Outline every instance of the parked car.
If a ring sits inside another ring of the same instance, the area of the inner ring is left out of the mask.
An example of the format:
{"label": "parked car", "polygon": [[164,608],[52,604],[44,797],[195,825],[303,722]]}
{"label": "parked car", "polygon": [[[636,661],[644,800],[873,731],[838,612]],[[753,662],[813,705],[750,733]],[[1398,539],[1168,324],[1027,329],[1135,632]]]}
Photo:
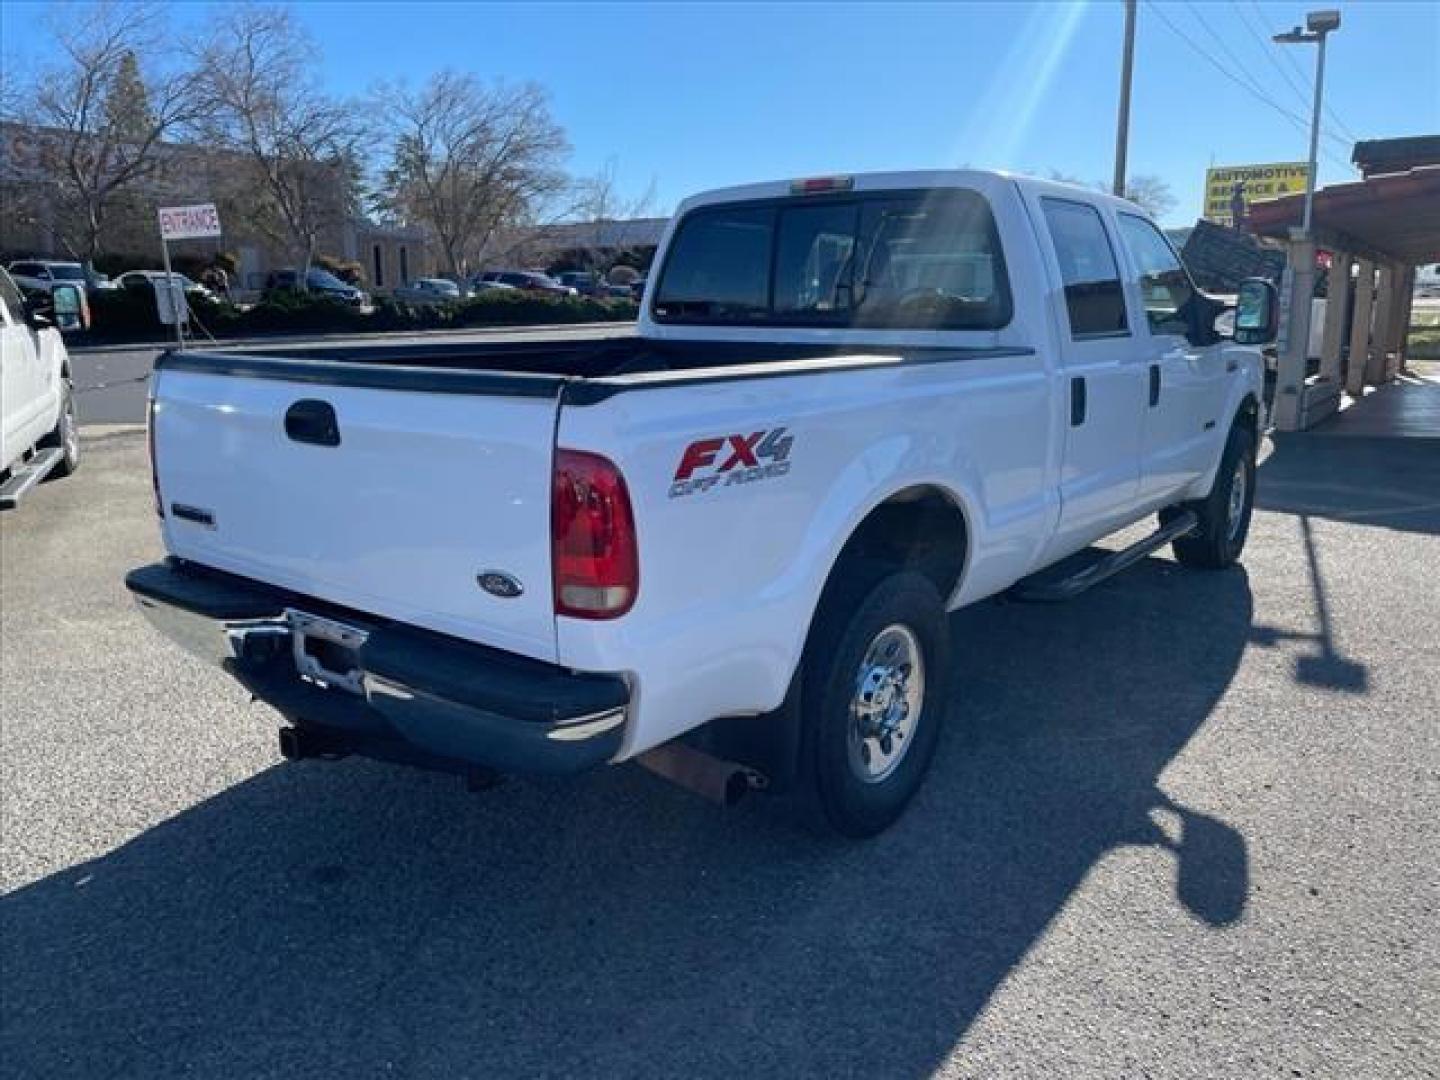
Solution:
{"label": "parked car", "polygon": [[[356,307],[363,307],[370,303],[370,297],[358,287],[346,283],[329,271],[319,267],[312,267],[304,277],[305,291],[316,294]],[[301,274],[296,268],[286,268],[271,273],[266,279],[266,290],[289,291],[300,291]]]}
{"label": "parked car", "polygon": [[[156,288],[166,280],[164,271],[142,270],[125,272],[115,279],[119,288]],[[219,299],[212,290],[183,274],[171,271],[171,281],[183,288],[188,297],[201,297],[211,302],[219,302]]]}
{"label": "parked car", "polygon": [[470,281],[470,289],[473,294],[477,295],[484,292],[493,291],[517,291],[514,286],[494,280],[488,280],[481,277],[476,277]]}
{"label": "parked car", "polygon": [[0,507],[10,508],[34,485],[49,476],[66,476],[78,467],[81,453],[75,414],[71,364],[60,329],[86,329],[89,315],[81,281],[52,281],[49,290],[34,289],[27,300],[11,274],[0,269]]}
{"label": "parked car", "polygon": [[633,300],[632,286],[606,283],[600,288],[599,297],[605,299]]}
{"label": "parked car", "polygon": [[484,273],[480,275],[479,281],[503,284],[523,291],[561,297],[578,295],[576,288],[562,284],[544,273],[533,271],[514,271],[498,270]]}
{"label": "parked car", "polygon": [[463,294],[460,288],[455,282],[440,278],[419,278],[393,290],[394,299],[412,304],[432,306],[460,302],[468,293]]}
{"label": "parked car", "polygon": [[554,280],[559,284],[574,290],[579,295],[587,297],[593,297],[600,294],[603,284],[599,276],[591,272],[577,271],[563,272],[556,276]]}
{"label": "parked car", "polygon": [[[1074,186],[983,171],[884,173],[732,188],[687,199],[668,228],[638,332],[589,341],[561,335],[511,343],[287,349],[283,355],[166,353],[155,363],[150,447],[167,561],[134,570],[127,584],[157,628],[212,659],[285,718],[280,747],[287,758],[368,755],[483,777],[495,772],[567,773],[629,759],[720,801],[750,789],[799,790],[842,835],[871,836],[899,817],[929,768],[949,703],[968,699],[951,681],[946,612],[1004,592],[1026,601],[1064,600],[1169,543],[1181,565],[1215,570],[1235,564],[1245,543],[1255,492],[1262,346],[1275,337],[1276,289],[1258,278],[1241,285],[1233,338],[1214,329],[1224,305],[1199,292],[1164,235],[1135,203]],[[1158,519],[1149,534],[1110,554],[1088,546],[1138,522]]]}
{"label": "parked car", "polygon": [[106,276],[92,271],[88,275],[82,263],[47,260],[23,260],[10,263],[8,269],[16,285],[26,292],[49,292],[56,283],[74,283],[89,291],[106,289],[115,287]]}

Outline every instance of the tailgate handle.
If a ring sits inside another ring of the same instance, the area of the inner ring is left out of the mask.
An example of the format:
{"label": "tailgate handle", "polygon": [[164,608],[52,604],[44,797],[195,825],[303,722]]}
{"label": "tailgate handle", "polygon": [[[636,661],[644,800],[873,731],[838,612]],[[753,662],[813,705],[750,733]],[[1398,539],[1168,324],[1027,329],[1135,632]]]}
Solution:
{"label": "tailgate handle", "polygon": [[327,402],[315,399],[306,399],[294,402],[285,413],[285,430],[288,437],[294,441],[323,446],[338,446],[341,440],[334,408]]}

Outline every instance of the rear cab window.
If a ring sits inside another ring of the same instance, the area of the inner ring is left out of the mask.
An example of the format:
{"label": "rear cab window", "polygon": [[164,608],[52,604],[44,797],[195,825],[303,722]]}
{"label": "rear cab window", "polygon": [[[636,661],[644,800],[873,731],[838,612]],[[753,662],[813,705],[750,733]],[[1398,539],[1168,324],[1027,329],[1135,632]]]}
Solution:
{"label": "rear cab window", "polygon": [[996,330],[1009,324],[1013,307],[1003,254],[989,203],[978,192],[959,188],[901,192],[891,191],[727,204],[697,208],[680,221],[652,299],[652,316],[661,323],[908,329]]}

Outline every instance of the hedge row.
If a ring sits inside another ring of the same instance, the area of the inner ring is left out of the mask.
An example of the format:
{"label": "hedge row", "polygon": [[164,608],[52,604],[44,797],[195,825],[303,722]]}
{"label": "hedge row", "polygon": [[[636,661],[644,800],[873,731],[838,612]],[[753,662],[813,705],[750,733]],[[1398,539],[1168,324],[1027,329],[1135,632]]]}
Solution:
{"label": "hedge row", "polygon": [[[635,320],[639,307],[631,301],[601,301],[584,298],[552,298],[532,294],[495,291],[445,306],[410,305],[381,297],[370,313],[318,295],[293,292],[267,292],[260,302],[244,310],[191,296],[190,301],[195,334],[202,339],[207,333],[217,338],[299,333],[356,333]],[[92,322],[89,338],[99,341],[157,338],[168,329],[158,322],[153,291],[144,288],[98,291],[90,295]]]}

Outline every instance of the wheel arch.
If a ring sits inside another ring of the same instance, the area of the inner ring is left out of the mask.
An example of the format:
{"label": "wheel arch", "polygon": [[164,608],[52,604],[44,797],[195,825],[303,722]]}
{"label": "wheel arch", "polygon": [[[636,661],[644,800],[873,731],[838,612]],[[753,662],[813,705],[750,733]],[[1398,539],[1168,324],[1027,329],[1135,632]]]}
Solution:
{"label": "wheel arch", "polygon": [[951,489],[934,481],[907,484],[873,500],[855,522],[829,564],[820,596],[847,564],[857,561],[916,570],[931,580],[946,604],[957,592],[964,577],[973,547],[971,522],[963,500]]}

